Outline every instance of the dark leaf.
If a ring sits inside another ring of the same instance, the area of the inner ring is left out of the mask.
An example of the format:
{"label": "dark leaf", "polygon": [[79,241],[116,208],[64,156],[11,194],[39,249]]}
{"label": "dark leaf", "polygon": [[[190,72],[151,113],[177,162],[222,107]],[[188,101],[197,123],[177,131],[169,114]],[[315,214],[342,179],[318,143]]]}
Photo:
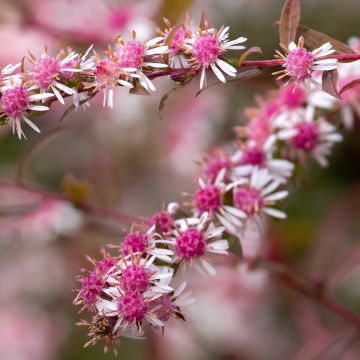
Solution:
{"label": "dark leaf", "polygon": [[301,24],[300,24],[298,28],[297,37],[303,36],[305,40],[305,44],[309,49],[313,50],[319,47],[325,43],[330,42],[331,44],[338,54],[354,54],[354,51],[347,45],[325,34],[310,28]]}
{"label": "dark leaf", "polygon": [[360,86],[360,79],[356,79],[352,81],[347,84],[340,89],[339,93],[340,95],[344,92],[350,89],[355,87]]}
{"label": "dark leaf", "polygon": [[[67,108],[62,115],[59,121],[61,123],[70,113],[76,109],[76,106],[73,104]],[[79,106],[84,104],[91,100],[95,95],[97,93],[94,93],[88,97],[84,99],[79,102]]]}
{"label": "dark leaf", "polygon": [[[260,68],[251,68],[251,69],[243,71],[244,72],[238,72],[236,76],[235,77],[225,76],[227,82],[243,81],[254,77],[259,75],[262,71]],[[219,84],[223,84],[224,83],[219,80],[218,80],[213,83],[212,83],[205,88],[201,90],[198,91],[195,96],[199,96],[201,93],[209,88]]]}
{"label": "dark leaf", "polygon": [[286,0],[281,12],[279,27],[279,31],[280,41],[283,45],[288,46],[291,42],[295,40],[296,35],[300,19],[300,0]]}
{"label": "dark leaf", "polygon": [[257,53],[262,54],[262,51],[260,47],[251,47],[251,48],[244,52],[240,57],[236,65],[240,67],[245,60],[246,60],[249,55],[253,53]]}
{"label": "dark leaf", "polygon": [[166,104],[170,97],[174,95],[178,90],[182,88],[190,82],[193,78],[194,77],[189,77],[178,85],[174,87],[165,93],[161,99],[159,105],[159,115],[161,120],[163,118],[162,115],[162,114]]}
{"label": "dark leaf", "polygon": [[133,81],[133,85],[134,87],[128,92],[131,94],[139,95],[143,95],[146,96],[151,94],[143,87],[138,79],[134,79]]}
{"label": "dark leaf", "polygon": [[337,90],[338,73],[336,69],[329,71],[324,71],[322,77],[322,90],[335,97],[340,98],[339,94]]}

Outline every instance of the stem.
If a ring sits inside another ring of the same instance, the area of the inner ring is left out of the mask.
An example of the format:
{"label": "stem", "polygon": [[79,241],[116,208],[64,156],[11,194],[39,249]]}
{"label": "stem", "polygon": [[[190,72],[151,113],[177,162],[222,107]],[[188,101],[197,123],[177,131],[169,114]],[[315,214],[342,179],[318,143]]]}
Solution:
{"label": "stem", "polygon": [[324,288],[315,283],[308,282],[290,273],[288,268],[287,268],[282,264],[263,258],[256,258],[254,259],[245,259],[245,261],[248,265],[250,269],[259,267],[264,268],[272,272],[283,284],[317,302],[338,316],[354,326],[359,333],[360,331],[360,316],[354,313],[346,308],[331,297],[324,291]]}
{"label": "stem", "polygon": [[[131,225],[135,222],[139,221],[139,219],[130,215],[118,211],[111,208],[106,207],[90,202],[83,202],[82,204],[77,206],[77,208],[90,215],[94,215],[106,219],[110,219],[127,225]],[[13,183],[5,181],[0,179],[0,186],[23,190],[42,196],[44,198],[48,198],[70,202],[69,198],[65,195],[57,193],[53,193],[27,185],[20,183]]]}

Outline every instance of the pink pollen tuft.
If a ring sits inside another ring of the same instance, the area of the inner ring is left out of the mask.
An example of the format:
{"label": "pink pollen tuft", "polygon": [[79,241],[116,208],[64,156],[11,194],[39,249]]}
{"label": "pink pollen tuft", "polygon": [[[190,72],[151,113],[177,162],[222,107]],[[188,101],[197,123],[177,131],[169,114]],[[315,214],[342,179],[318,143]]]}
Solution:
{"label": "pink pollen tuft", "polygon": [[40,58],[34,65],[33,72],[33,79],[39,87],[43,90],[48,89],[50,85],[52,85],[56,78],[59,74],[60,70],[60,61],[55,58],[49,56],[45,56]]}
{"label": "pink pollen tuft", "polygon": [[163,295],[154,301],[155,308],[159,306],[160,307],[156,310],[156,314],[157,318],[163,322],[167,322],[174,313],[176,310],[176,306],[172,301],[171,296],[167,294]]}
{"label": "pink pollen tuft", "polygon": [[174,222],[171,216],[168,212],[164,211],[155,214],[149,219],[148,224],[150,227],[156,224],[157,225],[159,226],[161,232],[165,234],[170,232],[172,228]]}
{"label": "pink pollen tuft", "polygon": [[313,71],[314,59],[314,55],[310,52],[303,48],[299,48],[294,50],[293,50],[288,53],[285,62],[285,66],[287,74],[292,78],[299,81],[302,81],[310,77]]}
{"label": "pink pollen tuft", "polygon": [[180,234],[176,239],[176,252],[183,260],[188,261],[201,256],[205,253],[206,244],[204,236],[198,229],[194,228],[189,228]]}
{"label": "pink pollen tuft", "polygon": [[118,53],[118,60],[120,67],[125,68],[140,68],[143,63],[143,57],[145,53],[144,47],[141,43],[137,41],[127,42],[119,48]]}
{"label": "pink pollen tuft", "polygon": [[[80,60],[79,58],[75,58],[68,62],[63,65],[64,68],[69,69],[76,69],[78,66],[80,62]],[[63,71],[62,73],[68,80],[72,80],[76,79],[76,77],[75,72],[67,71]]]}
{"label": "pink pollen tuft", "polygon": [[234,206],[242,211],[249,216],[252,216],[259,213],[260,209],[264,206],[264,201],[260,194],[260,192],[256,189],[247,185],[243,185],[233,191],[233,198]]}
{"label": "pink pollen tuft", "polygon": [[195,203],[198,210],[201,214],[205,212],[213,213],[217,212],[222,205],[221,192],[217,186],[213,185],[206,185],[205,187],[198,189],[195,195]]}
{"label": "pink pollen tuft", "polygon": [[279,95],[279,101],[280,105],[284,106],[289,109],[294,109],[300,107],[305,103],[306,99],[306,94],[303,88],[298,86],[288,85],[289,86],[285,86],[280,90]]}
{"label": "pink pollen tuft", "polygon": [[132,233],[128,233],[120,245],[120,251],[121,255],[126,256],[130,254],[131,253],[142,253],[147,249],[149,245],[149,241],[148,237],[145,233],[139,232],[130,232]]}
{"label": "pink pollen tuft", "polygon": [[208,66],[212,63],[218,58],[221,53],[219,42],[218,38],[210,34],[200,36],[194,43],[193,48],[193,53],[196,60],[199,64],[203,65]]}
{"label": "pink pollen tuft", "polygon": [[122,315],[127,322],[139,322],[143,320],[145,316],[149,309],[149,304],[147,303],[142,295],[136,292],[130,292],[125,293],[118,301],[117,305],[119,314]]}
{"label": "pink pollen tuft", "polygon": [[240,160],[241,165],[246,165],[263,166],[265,159],[265,158],[263,150],[257,147],[248,147],[243,150],[243,152],[242,156]]}
{"label": "pink pollen tuft", "polygon": [[94,304],[101,292],[104,284],[101,276],[95,272],[90,272],[87,276],[83,278],[82,282],[82,286],[80,292],[80,297],[82,298],[86,305],[91,306]]}
{"label": "pink pollen tuft", "polygon": [[181,50],[184,44],[184,41],[187,39],[191,38],[192,33],[191,32],[189,29],[184,26],[183,26],[176,31],[172,39],[169,47],[172,52],[175,53]]}
{"label": "pink pollen tuft", "polygon": [[26,110],[29,104],[26,87],[22,86],[15,86],[17,87],[10,88],[2,92],[1,103],[4,114],[8,117],[12,119],[19,119],[24,111]]}
{"label": "pink pollen tuft", "polygon": [[106,274],[117,262],[117,260],[111,257],[106,257],[98,263],[97,266],[98,271],[102,274]]}
{"label": "pink pollen tuft", "polygon": [[102,59],[98,65],[97,66],[94,73],[96,81],[97,81],[102,88],[108,88],[115,87],[119,78],[119,72],[120,72],[118,63],[115,62],[110,59]]}
{"label": "pink pollen tuft", "polygon": [[[206,180],[212,183],[215,182],[216,178],[221,170],[223,169],[230,170],[232,166],[232,164],[231,160],[228,156],[224,155],[218,155],[208,159],[204,167],[204,173]],[[225,175],[225,180],[226,178],[226,173]]]}
{"label": "pink pollen tuft", "polygon": [[133,264],[123,270],[119,279],[120,287],[125,291],[143,292],[149,287],[150,283],[150,277],[149,272],[144,266]]}
{"label": "pink pollen tuft", "polygon": [[310,151],[314,149],[318,142],[319,138],[318,129],[316,124],[305,121],[302,122],[297,124],[296,123],[295,127],[298,131],[296,135],[291,138],[291,142],[296,148],[301,150]]}

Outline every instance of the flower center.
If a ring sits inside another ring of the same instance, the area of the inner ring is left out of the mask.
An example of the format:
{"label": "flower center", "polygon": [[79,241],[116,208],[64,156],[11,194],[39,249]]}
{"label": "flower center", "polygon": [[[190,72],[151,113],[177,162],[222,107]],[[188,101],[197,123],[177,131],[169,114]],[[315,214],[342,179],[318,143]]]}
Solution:
{"label": "flower center", "polygon": [[96,81],[97,81],[102,88],[108,88],[115,87],[119,78],[120,72],[118,63],[115,62],[110,59],[104,59],[100,61],[100,62],[97,66],[94,73]]}
{"label": "flower center", "polygon": [[314,55],[310,52],[303,48],[297,48],[297,49],[290,51],[287,56],[285,62],[285,67],[287,72],[289,76],[297,80],[302,81],[310,77],[313,71]]}
{"label": "flower center", "polygon": [[180,234],[176,239],[176,251],[179,256],[183,259],[187,261],[204,255],[205,251],[206,244],[204,236],[198,229],[194,228],[189,228]]}
{"label": "flower center", "polygon": [[[209,159],[206,164],[204,169],[204,173],[206,177],[206,181],[207,180],[212,183],[216,180],[216,178],[221,170],[224,169],[228,170],[231,168],[232,164],[230,159],[226,156],[223,156],[219,155],[221,156],[216,156]],[[226,175],[225,178],[226,180]]]}
{"label": "flower center", "polygon": [[198,190],[195,195],[195,202],[196,206],[200,213],[208,212],[213,213],[217,212],[220,207],[221,207],[222,203],[221,197],[221,193],[220,189],[216,186],[212,185],[208,185],[204,187],[199,189]]}
{"label": "flower center", "polygon": [[290,109],[298,108],[304,104],[306,100],[306,94],[302,87],[290,85],[286,86],[284,86],[281,90],[279,94],[279,100],[280,104]]}
{"label": "flower center", "polygon": [[147,303],[142,295],[136,292],[130,292],[125,293],[118,301],[117,305],[119,314],[122,315],[127,322],[137,322],[142,321],[149,309],[149,304]]}
{"label": "flower center", "polygon": [[[76,69],[80,62],[80,60],[77,56],[77,58],[71,60],[63,65],[65,69]],[[69,80],[74,80],[76,77],[74,72],[68,71],[63,71],[62,74]]]}
{"label": "flower center", "polygon": [[133,232],[127,234],[123,241],[120,245],[120,251],[121,255],[126,256],[130,254],[131,253],[136,252],[143,253],[149,245],[149,241],[148,237],[145,233],[139,232]]}
{"label": "flower center", "polygon": [[22,113],[26,110],[29,105],[26,88],[23,86],[17,86],[6,90],[2,92],[1,102],[4,113],[8,118],[17,119],[21,117]]}
{"label": "flower center", "polygon": [[33,73],[33,78],[37,85],[43,90],[48,89],[50,85],[52,85],[58,75],[60,71],[60,61],[55,58],[48,56],[46,56],[39,59],[34,65]]}
{"label": "flower center", "polygon": [[103,286],[103,281],[101,276],[94,272],[90,272],[87,276],[83,278],[82,283],[81,291],[80,292],[80,296],[88,306],[90,306],[94,304],[97,298],[100,294],[102,290]]}
{"label": "flower center", "polygon": [[209,66],[220,54],[219,40],[215,36],[210,34],[206,34],[199,37],[195,42],[193,46],[193,53],[196,60],[199,64]]}
{"label": "flower center", "polygon": [[317,125],[315,123],[311,123],[306,121],[296,124],[295,129],[299,132],[291,139],[291,143],[298,149],[309,151],[313,150],[316,145],[317,145],[319,137]]}
{"label": "flower center", "polygon": [[264,153],[260,148],[256,147],[249,147],[244,149],[240,162],[243,165],[247,165],[262,166],[264,162],[265,158]]}
{"label": "flower center", "polygon": [[173,220],[171,216],[168,212],[164,211],[162,212],[157,213],[152,217],[150,218],[148,224],[149,226],[158,225],[162,233],[168,233],[172,230]]}
{"label": "flower center", "polygon": [[145,51],[144,46],[140,42],[134,41],[132,42],[127,42],[119,48],[118,53],[118,60],[120,67],[125,68],[140,68],[143,63],[143,58]]}
{"label": "flower center", "polygon": [[249,216],[259,213],[260,209],[264,206],[264,201],[258,190],[248,185],[244,185],[234,190],[233,197],[234,206],[241,210]]}
{"label": "flower center", "polygon": [[167,322],[176,310],[176,306],[172,301],[171,297],[167,294],[163,295],[154,301],[154,305],[155,307],[159,306],[159,307],[156,312],[156,315],[158,319],[164,322]]}
{"label": "flower center", "polygon": [[133,291],[144,292],[148,287],[150,283],[150,276],[148,270],[144,266],[133,264],[123,270],[121,274],[119,282],[121,287],[124,291]]}
{"label": "flower center", "polygon": [[172,39],[169,47],[172,52],[175,53],[181,50],[184,44],[184,41],[189,38],[191,38],[191,31],[187,28],[184,26],[183,26],[176,31]]}

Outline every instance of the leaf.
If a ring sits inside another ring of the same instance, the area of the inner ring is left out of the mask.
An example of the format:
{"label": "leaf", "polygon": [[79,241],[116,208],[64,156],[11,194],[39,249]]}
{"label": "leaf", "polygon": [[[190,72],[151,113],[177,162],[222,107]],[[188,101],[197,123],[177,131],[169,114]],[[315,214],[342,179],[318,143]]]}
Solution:
{"label": "leaf", "polygon": [[324,71],[322,75],[322,90],[333,96],[337,98],[340,98],[339,94],[337,90],[338,73],[337,69],[333,69],[335,70],[328,71]]}
{"label": "leaf", "polygon": [[138,79],[134,79],[133,81],[133,85],[134,87],[129,90],[130,95],[131,94],[147,96],[151,94],[143,87]]}
{"label": "leaf", "polygon": [[[262,71],[262,69],[258,68],[251,68],[253,69],[246,70],[242,72],[240,72],[234,77],[229,76],[225,76],[227,82],[243,81],[259,75]],[[205,88],[201,90],[198,91],[195,96],[199,96],[202,92],[216,85],[221,84],[225,84],[219,80],[217,80],[217,81],[209,85]]]}
{"label": "leaf", "polygon": [[295,40],[300,19],[300,0],[286,0],[281,12],[279,27],[279,33],[280,41],[283,45],[288,46],[291,42]]}
{"label": "leaf", "polygon": [[360,79],[356,79],[352,81],[347,84],[340,89],[339,93],[340,95],[344,92],[351,89],[352,88],[357,87],[355,86],[360,86]]}
{"label": "leaf", "polygon": [[178,90],[182,88],[190,82],[193,78],[194,77],[190,77],[186,79],[178,85],[174,87],[165,93],[161,99],[159,105],[159,115],[160,119],[163,119],[162,114],[163,111],[167,102],[171,96],[173,96]]}
{"label": "leaf", "polygon": [[347,45],[321,32],[312,29],[304,25],[300,24],[298,28],[297,37],[303,36],[305,40],[305,44],[309,49],[313,50],[328,42],[332,43],[331,44],[338,54],[354,54],[355,52]]}
{"label": "leaf", "polygon": [[[170,48],[171,43],[178,30],[184,26],[183,24],[179,24],[175,26],[174,26],[171,31],[167,34],[165,45],[169,47]],[[165,64],[169,64],[169,57],[170,53],[168,52],[167,52],[163,54],[163,60]]]}
{"label": "leaf", "polygon": [[[65,110],[61,117],[59,121],[60,123],[73,111],[77,108],[74,104],[72,104]],[[84,99],[79,102],[79,106],[84,104],[91,100],[96,94],[97,93],[93,93],[92,95]]]}
{"label": "leaf", "polygon": [[237,66],[240,67],[245,60],[246,60],[249,55],[253,53],[257,53],[262,54],[262,51],[260,47],[251,47],[251,48],[244,52],[240,57],[237,63]]}
{"label": "leaf", "polygon": [[199,25],[199,29],[202,30],[207,30],[209,27],[209,23],[207,15],[205,11],[204,10],[201,14],[200,22]]}

